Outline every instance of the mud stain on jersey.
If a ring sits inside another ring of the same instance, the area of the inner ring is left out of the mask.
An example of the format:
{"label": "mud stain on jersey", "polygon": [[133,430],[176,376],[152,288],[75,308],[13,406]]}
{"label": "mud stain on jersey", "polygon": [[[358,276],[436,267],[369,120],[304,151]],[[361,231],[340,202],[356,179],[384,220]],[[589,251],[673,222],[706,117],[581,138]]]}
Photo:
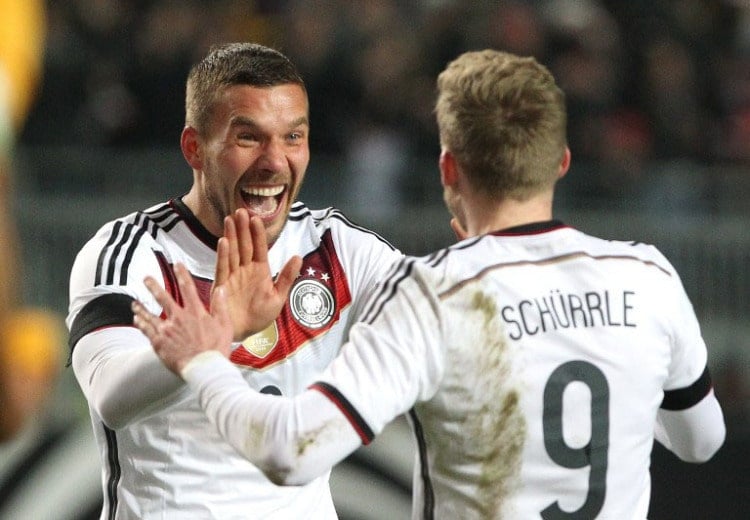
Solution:
{"label": "mud stain on jersey", "polygon": [[[495,519],[514,517],[507,500],[520,486],[521,459],[526,435],[526,424],[520,405],[520,376],[514,368],[514,346],[507,340],[495,297],[472,284],[451,295],[446,305],[460,317],[460,330],[449,348],[449,356],[443,387],[442,411],[434,410],[433,425],[442,432],[433,436],[436,471],[444,473],[461,488],[474,491],[456,491],[464,495],[463,500],[472,504],[473,511],[450,511],[448,506],[439,513],[445,517]],[[461,482],[471,485],[467,489]]]}
{"label": "mud stain on jersey", "polygon": [[476,391],[485,398],[477,415],[468,419],[467,434],[480,440],[487,447],[479,477],[479,503],[486,505],[486,518],[502,518],[504,504],[519,485],[522,452],[526,435],[526,425],[520,406],[519,389],[514,382],[513,356],[498,314],[498,308],[494,298],[481,291],[477,291],[472,298],[472,307],[481,314],[481,335],[483,340],[476,348]]}
{"label": "mud stain on jersey", "polygon": [[[303,460],[316,445],[328,446],[342,436],[344,429],[350,427],[348,422],[344,418],[329,420],[316,429],[299,436],[293,446],[296,467],[303,465]],[[249,453],[256,452],[264,452],[268,433],[266,423],[251,423],[250,428],[250,433],[248,437],[247,449]],[[282,470],[271,468],[267,466],[264,470],[271,481],[278,484],[283,483],[288,473],[292,468]]]}
{"label": "mud stain on jersey", "polygon": [[337,439],[341,436],[344,429],[350,427],[348,422],[343,419],[333,419],[326,422],[318,428],[309,432],[305,435],[300,437],[297,442],[297,447],[296,454],[298,458],[302,458],[311,447],[319,443],[323,445],[329,444]]}

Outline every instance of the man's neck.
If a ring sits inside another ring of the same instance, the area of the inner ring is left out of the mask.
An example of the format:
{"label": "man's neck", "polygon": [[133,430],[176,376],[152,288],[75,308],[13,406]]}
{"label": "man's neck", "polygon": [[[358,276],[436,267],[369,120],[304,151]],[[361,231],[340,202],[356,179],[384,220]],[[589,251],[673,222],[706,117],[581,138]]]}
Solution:
{"label": "man's neck", "polygon": [[470,205],[466,212],[466,224],[468,236],[476,236],[529,223],[552,220],[552,199],[551,194],[544,194],[525,201],[507,199],[500,202],[494,201],[487,201]]}

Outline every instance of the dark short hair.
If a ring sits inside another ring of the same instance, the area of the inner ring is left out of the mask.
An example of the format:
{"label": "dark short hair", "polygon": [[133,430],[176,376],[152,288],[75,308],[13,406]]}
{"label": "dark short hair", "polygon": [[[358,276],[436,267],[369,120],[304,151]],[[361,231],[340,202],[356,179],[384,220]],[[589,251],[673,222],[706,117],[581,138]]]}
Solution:
{"label": "dark short hair", "polygon": [[204,131],[212,110],[217,94],[230,85],[246,85],[256,87],[269,87],[287,84],[297,84],[305,91],[304,82],[294,64],[282,53],[274,49],[255,43],[239,42],[212,46],[206,56],[192,67],[188,76],[186,90],[186,125],[192,125],[200,131]]}

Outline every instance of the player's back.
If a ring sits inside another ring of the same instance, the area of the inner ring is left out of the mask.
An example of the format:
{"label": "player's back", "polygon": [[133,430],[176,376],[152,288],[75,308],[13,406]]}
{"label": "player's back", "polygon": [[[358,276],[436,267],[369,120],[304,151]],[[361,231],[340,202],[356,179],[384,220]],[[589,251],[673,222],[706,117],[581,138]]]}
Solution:
{"label": "player's back", "polygon": [[[555,223],[466,241],[432,258],[430,272],[440,300],[441,331],[445,341],[445,371],[436,396],[416,406],[411,416],[421,441],[414,511],[434,510],[435,518],[646,518],[650,491],[649,464],[655,420],[665,387],[680,380],[679,370],[705,364],[705,351],[691,306],[671,265],[652,246],[600,240]],[[677,361],[684,341],[676,335],[694,339],[693,362]]]}

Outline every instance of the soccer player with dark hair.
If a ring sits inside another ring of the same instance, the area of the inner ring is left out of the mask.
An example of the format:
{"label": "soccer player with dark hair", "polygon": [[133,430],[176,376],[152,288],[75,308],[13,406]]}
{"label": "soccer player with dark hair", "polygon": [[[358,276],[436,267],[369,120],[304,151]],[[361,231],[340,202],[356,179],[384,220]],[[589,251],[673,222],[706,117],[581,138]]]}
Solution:
{"label": "soccer player with dark hair", "polygon": [[[186,119],[180,142],[183,154],[194,175],[189,193],[105,224],[79,252],[71,272],[69,318],[72,369],[88,402],[102,463],[103,519],[186,518],[337,518],[325,471],[299,487],[278,487],[269,482],[260,470],[234,450],[202,412],[196,392],[161,364],[146,337],[134,327],[130,302],[139,300],[156,313],[161,309],[144,285],[144,276],[159,279],[158,285],[180,300],[173,267],[178,263],[187,267],[207,306],[215,276],[221,285],[223,272],[216,272],[218,238],[223,232],[223,218],[241,208],[262,222],[260,231],[271,246],[269,260],[276,278],[269,295],[287,304],[277,319],[263,329],[233,338],[238,342],[231,361],[249,387],[264,393],[292,396],[307,388],[338,353],[351,325],[360,317],[365,298],[401,254],[377,235],[354,225],[336,209],[312,210],[297,199],[309,161],[309,109],[306,88],[294,65],[281,52],[251,43],[233,43],[214,48],[188,74],[186,96]],[[239,320],[256,315],[249,308],[237,312],[237,331],[250,329]]]}

